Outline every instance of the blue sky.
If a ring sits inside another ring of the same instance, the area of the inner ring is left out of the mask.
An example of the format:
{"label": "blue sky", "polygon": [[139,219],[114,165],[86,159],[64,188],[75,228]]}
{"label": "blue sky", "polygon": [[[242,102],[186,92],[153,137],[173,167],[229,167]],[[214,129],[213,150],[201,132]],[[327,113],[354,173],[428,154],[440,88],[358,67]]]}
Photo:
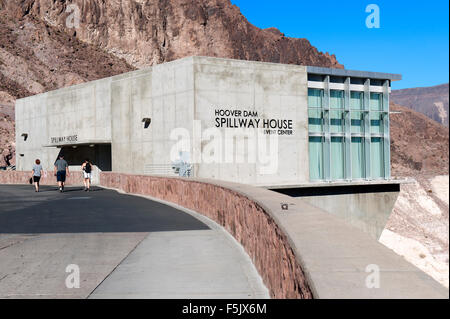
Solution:
{"label": "blue sky", "polygon": [[[272,0],[230,0],[239,7],[243,15],[254,25],[261,28],[276,27],[287,36],[292,37],[306,38],[321,51],[336,55],[337,59],[348,69],[394,73],[400,73],[403,77],[402,81],[393,82],[393,89],[436,85],[449,82],[449,1],[383,0],[346,0],[342,1],[323,0],[319,1],[287,0],[276,1]],[[369,14],[364,11],[368,4],[376,4],[380,9],[380,28],[367,28],[365,24],[366,18]]]}

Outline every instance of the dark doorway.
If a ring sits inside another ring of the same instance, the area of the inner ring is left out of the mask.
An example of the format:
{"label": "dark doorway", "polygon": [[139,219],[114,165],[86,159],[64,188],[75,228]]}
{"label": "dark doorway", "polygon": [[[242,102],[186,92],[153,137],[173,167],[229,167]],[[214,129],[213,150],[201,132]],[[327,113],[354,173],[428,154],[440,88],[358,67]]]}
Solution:
{"label": "dark doorway", "polygon": [[86,145],[68,146],[62,147],[59,154],[63,154],[65,159],[70,166],[81,166],[85,159],[87,158],[96,166],[102,171],[111,171],[112,167],[111,162],[111,144],[97,144],[95,145]]}

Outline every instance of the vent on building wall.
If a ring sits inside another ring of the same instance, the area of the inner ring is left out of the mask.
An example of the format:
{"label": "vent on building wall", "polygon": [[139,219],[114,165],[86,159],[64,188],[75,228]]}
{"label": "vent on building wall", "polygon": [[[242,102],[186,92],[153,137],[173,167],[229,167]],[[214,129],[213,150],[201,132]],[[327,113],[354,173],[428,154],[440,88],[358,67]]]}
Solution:
{"label": "vent on building wall", "polygon": [[144,123],[144,127],[145,129],[148,128],[151,122],[151,118],[143,118],[142,121]]}

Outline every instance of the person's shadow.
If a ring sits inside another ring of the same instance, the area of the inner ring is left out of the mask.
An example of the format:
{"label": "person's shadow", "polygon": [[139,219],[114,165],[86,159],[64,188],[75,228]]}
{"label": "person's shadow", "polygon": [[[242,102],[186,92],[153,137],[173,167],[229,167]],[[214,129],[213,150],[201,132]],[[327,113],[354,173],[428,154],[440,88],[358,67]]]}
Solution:
{"label": "person's shadow", "polygon": [[[68,187],[66,186],[64,190],[64,193],[71,192],[84,192],[84,187]],[[40,189],[39,192],[59,192],[59,187],[54,187],[50,188]],[[89,191],[90,192],[92,192],[103,191],[104,189],[100,187],[91,187]]]}

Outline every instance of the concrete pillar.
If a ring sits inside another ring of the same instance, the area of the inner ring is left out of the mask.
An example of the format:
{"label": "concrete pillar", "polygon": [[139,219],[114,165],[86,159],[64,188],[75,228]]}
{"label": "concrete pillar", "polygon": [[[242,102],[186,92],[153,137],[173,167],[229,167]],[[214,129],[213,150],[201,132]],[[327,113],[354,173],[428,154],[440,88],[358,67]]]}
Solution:
{"label": "concrete pillar", "polygon": [[390,81],[385,79],[383,86],[383,132],[384,138],[383,142],[384,148],[384,171],[385,179],[390,179],[390,162],[391,164],[390,157],[390,137],[389,114],[389,89]]}
{"label": "concrete pillar", "polygon": [[365,145],[364,149],[365,153],[365,175],[367,180],[370,180],[372,175],[371,172],[371,157],[370,159],[371,151],[371,145],[370,122],[370,79],[366,79],[364,86],[364,135]]}
{"label": "concrete pillar", "polygon": [[344,84],[345,88],[344,95],[344,121],[345,133],[344,131],[345,137],[345,177],[348,181],[352,179],[352,175],[351,148],[351,126],[350,103],[350,77],[347,77]]}
{"label": "concrete pillar", "polygon": [[323,103],[322,108],[323,106],[324,126],[324,152],[323,150],[324,158],[324,180],[329,181],[331,180],[331,165],[330,161],[331,149],[330,123],[330,116],[329,112],[330,106],[330,89],[329,85],[330,81],[330,75],[326,75],[324,81],[324,94]]}

